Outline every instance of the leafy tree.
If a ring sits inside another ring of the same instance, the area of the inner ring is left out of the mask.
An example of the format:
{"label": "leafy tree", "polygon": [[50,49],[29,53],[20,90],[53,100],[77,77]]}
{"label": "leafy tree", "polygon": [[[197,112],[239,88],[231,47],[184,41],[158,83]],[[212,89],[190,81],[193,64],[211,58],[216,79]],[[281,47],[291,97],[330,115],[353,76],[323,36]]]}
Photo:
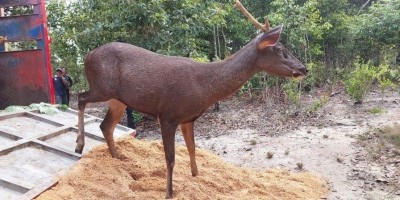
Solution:
{"label": "leafy tree", "polygon": [[69,67],[71,75],[78,78],[78,88],[85,88],[82,61],[87,52],[103,44],[118,40],[130,43],[162,54],[188,56],[194,55],[200,57],[213,55],[211,41],[214,25],[225,26],[225,20],[226,10],[222,8],[222,4],[213,1],[187,0],[177,1],[155,0],[139,0],[134,3],[130,0],[107,1],[97,0],[71,2],[67,5],[53,1],[48,5],[50,33],[53,39],[52,47],[53,51],[53,66],[63,65]]}
{"label": "leafy tree", "polygon": [[[108,1],[96,0],[74,1],[68,4],[60,3],[56,0],[51,0],[47,6],[50,32],[52,39],[52,58],[53,66],[66,66],[78,84],[73,89],[83,89],[87,87],[83,73],[83,60],[87,52],[103,44],[113,41],[121,40],[163,54],[191,57],[201,61],[206,61],[223,59],[241,48],[260,32],[234,7],[232,0],[183,0],[179,1],[157,0],[122,0]],[[354,63],[366,63],[372,59],[372,65],[388,64],[395,72],[398,68],[400,20],[400,0],[339,0],[335,1],[327,0],[241,0],[242,4],[249,10],[258,21],[263,22],[266,16],[273,27],[280,24],[284,24],[284,31],[281,37],[281,42],[298,58],[305,64],[309,66],[310,74],[306,80],[307,84],[314,86],[322,86],[326,84],[331,84],[342,78],[342,73],[355,67]],[[250,91],[255,88],[267,87],[271,85],[282,87],[287,82],[259,74],[251,79],[242,91]]]}
{"label": "leafy tree", "polygon": [[368,11],[360,15],[355,17],[351,27],[354,35],[355,46],[357,54],[359,54],[364,61],[373,60],[375,66],[385,61],[381,58],[388,54],[393,55],[389,59],[390,64],[396,64],[396,56],[398,56],[400,40],[400,0],[380,0],[371,5]]}

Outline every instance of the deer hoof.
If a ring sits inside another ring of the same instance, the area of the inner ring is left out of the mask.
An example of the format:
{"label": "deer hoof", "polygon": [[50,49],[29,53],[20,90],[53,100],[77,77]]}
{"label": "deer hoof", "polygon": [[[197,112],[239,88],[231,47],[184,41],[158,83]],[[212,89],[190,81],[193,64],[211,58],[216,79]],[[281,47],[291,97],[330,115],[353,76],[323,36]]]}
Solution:
{"label": "deer hoof", "polygon": [[75,149],[75,152],[81,154],[82,154],[82,153],[84,146],[84,142],[79,142],[81,141],[77,142]]}
{"label": "deer hoof", "polygon": [[198,170],[196,169],[194,170],[192,170],[192,176],[195,177],[198,175]]}
{"label": "deer hoof", "polygon": [[83,149],[80,149],[76,148],[75,150],[75,154],[76,153],[82,154]]}

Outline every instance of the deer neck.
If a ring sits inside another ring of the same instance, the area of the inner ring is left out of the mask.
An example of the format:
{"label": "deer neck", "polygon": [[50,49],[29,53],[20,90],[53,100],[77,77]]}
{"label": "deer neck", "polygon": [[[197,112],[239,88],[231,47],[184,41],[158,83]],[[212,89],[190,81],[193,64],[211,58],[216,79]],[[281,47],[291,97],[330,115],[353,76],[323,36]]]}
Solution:
{"label": "deer neck", "polygon": [[237,91],[240,87],[256,73],[260,71],[255,66],[256,57],[256,53],[253,48],[251,42],[231,57],[222,61],[214,62],[210,63],[209,66],[212,71],[209,75],[207,83],[207,91],[212,97],[211,101],[217,101],[223,99]]}

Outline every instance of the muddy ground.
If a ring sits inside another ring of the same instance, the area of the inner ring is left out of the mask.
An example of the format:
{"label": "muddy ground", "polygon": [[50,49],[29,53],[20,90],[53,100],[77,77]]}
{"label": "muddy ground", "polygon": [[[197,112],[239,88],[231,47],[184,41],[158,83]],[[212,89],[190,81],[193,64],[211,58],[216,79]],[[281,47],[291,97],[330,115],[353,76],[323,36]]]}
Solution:
{"label": "muddy ground", "polygon": [[[320,89],[303,94],[298,107],[289,104],[282,98],[282,94],[266,91],[232,97],[220,103],[220,111],[214,112],[211,108],[200,118],[196,121],[195,128],[196,143],[198,148],[210,150],[226,161],[237,166],[248,167],[259,170],[277,168],[294,172],[305,171],[320,175],[328,181],[330,189],[328,199],[400,199],[400,156],[391,152],[390,148],[375,155],[357,138],[364,137],[377,128],[400,123],[400,96],[399,89],[388,91],[383,96],[377,88],[370,92],[365,99],[363,104],[354,104],[344,92],[343,87],[339,86],[330,90]],[[153,117],[144,115],[144,120],[137,124],[138,138],[144,140],[160,140],[159,127]],[[106,103],[96,103],[88,106],[85,112],[100,117],[104,117],[106,110]],[[183,137],[178,132],[177,139],[179,143],[184,144]],[[76,98],[74,96],[71,107],[77,109]],[[120,124],[126,125],[125,116]]]}

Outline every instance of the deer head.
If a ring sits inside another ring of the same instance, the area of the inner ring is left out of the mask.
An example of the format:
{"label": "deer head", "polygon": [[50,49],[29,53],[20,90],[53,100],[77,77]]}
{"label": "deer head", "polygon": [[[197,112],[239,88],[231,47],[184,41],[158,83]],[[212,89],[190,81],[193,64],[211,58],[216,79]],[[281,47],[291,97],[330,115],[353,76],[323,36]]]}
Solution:
{"label": "deer head", "polygon": [[284,77],[302,78],[306,75],[308,71],[305,66],[284,47],[279,41],[283,26],[281,25],[271,29],[269,23],[268,19],[265,19],[265,24],[263,25],[256,20],[242,5],[239,0],[235,0],[235,7],[239,9],[248,19],[249,21],[264,33],[259,35],[256,40],[257,53],[262,55],[258,56],[258,60],[256,61],[256,65],[259,69],[268,73],[269,74]]}

